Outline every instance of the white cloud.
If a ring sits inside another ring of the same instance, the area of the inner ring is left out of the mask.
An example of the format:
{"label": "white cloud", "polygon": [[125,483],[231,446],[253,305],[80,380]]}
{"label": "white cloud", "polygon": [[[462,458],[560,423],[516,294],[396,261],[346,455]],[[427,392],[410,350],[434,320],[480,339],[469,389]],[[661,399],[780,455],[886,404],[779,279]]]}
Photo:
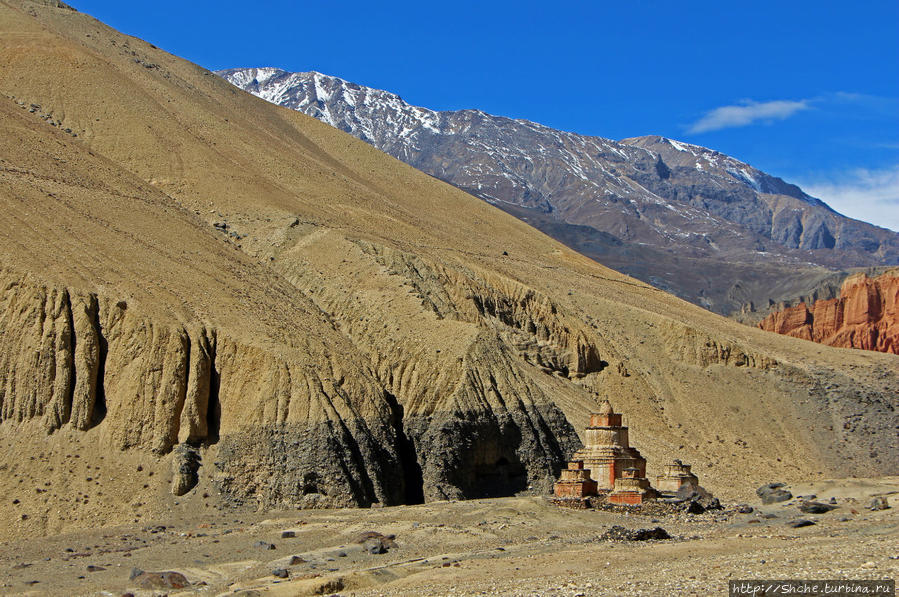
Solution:
{"label": "white cloud", "polygon": [[708,112],[688,129],[688,133],[699,133],[729,128],[746,126],[758,122],[770,122],[787,118],[798,112],[809,108],[809,100],[794,101],[790,100],[779,100],[764,102],[758,102],[747,100],[738,105],[721,106]]}
{"label": "white cloud", "polygon": [[858,169],[845,174],[827,179],[807,182],[800,185],[806,193],[821,199],[837,211],[848,216],[899,232],[899,164],[891,168],[876,170]]}

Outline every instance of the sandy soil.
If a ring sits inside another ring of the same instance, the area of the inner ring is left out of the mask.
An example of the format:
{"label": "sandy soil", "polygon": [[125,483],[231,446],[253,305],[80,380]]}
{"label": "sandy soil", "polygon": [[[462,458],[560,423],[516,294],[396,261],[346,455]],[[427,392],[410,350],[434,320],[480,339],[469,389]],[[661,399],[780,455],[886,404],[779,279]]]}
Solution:
{"label": "sandy soil", "polygon": [[[755,511],[739,514],[731,503],[722,511],[693,515],[631,515],[600,511],[563,509],[537,497],[435,503],[394,508],[302,511],[269,513],[231,512],[175,517],[150,523],[0,543],[0,592],[17,595],[163,595],[166,591],[142,590],[129,580],[132,567],[150,571],[175,570],[185,575],[193,587],[167,594],[246,595],[307,595],[336,593],[349,596],[400,595],[595,595],[722,594],[728,579],[794,578],[881,579],[899,576],[899,477],[829,481],[788,488],[797,496],[816,494],[818,502],[836,498],[838,508],[824,515],[804,515],[797,510],[797,500],[763,507],[754,494],[745,498]],[[599,538],[614,523],[630,528],[664,527],[673,537],[669,541],[609,542]],[[395,535],[396,546],[383,554],[371,554],[353,540],[366,530]],[[874,513],[865,507],[873,495],[885,495],[892,508]],[[787,523],[800,517],[817,523],[797,530]],[[286,580],[271,574],[277,568],[287,569]],[[295,537],[281,538],[284,531],[294,531]],[[292,555],[304,560],[291,566]]]}

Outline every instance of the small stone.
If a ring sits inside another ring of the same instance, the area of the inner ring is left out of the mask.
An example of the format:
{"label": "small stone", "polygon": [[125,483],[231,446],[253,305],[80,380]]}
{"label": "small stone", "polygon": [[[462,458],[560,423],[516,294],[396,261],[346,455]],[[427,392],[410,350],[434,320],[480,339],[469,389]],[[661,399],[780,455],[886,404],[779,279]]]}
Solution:
{"label": "small stone", "polygon": [[802,501],[798,507],[799,510],[804,513],[815,514],[821,514],[829,512],[835,508],[835,506],[813,501]]}
{"label": "small stone", "polygon": [[287,570],[283,568],[279,568],[272,570],[272,575],[276,577],[284,579],[288,578],[289,574],[288,570]]}
{"label": "small stone", "polygon": [[307,562],[304,559],[296,555],[292,555],[290,559],[288,565],[292,566],[296,565]]}
{"label": "small stone", "polygon": [[295,538],[296,535],[294,531],[282,531],[281,536],[282,539],[293,538]]}
{"label": "small stone", "polygon": [[813,521],[805,519],[799,519],[790,521],[786,524],[793,528],[800,528],[815,525]]}
{"label": "small stone", "polygon": [[767,493],[762,496],[762,503],[767,505],[782,502],[788,501],[793,498],[793,495],[788,491],[780,489],[776,489]]}
{"label": "small stone", "polygon": [[[184,575],[177,572],[170,571],[160,572],[141,572],[130,579],[142,588],[149,589],[180,589],[189,587],[190,583]],[[137,568],[131,571],[133,575]]]}
{"label": "small stone", "polygon": [[788,491],[784,490],[785,484],[781,483],[770,483],[760,487],[756,490],[756,494],[762,499],[763,504],[771,504],[790,500],[794,496]]}
{"label": "small stone", "polygon": [[737,512],[739,513],[746,514],[754,512],[754,508],[751,506],[744,504],[740,504],[742,505],[737,506]]}
{"label": "small stone", "polygon": [[868,509],[874,511],[880,511],[885,510],[890,508],[890,507],[886,498],[887,497],[879,496],[871,499],[867,506]]}
{"label": "small stone", "polygon": [[371,539],[363,543],[363,547],[370,553],[375,555],[387,553],[388,549],[380,540],[376,539]]}
{"label": "small stone", "polygon": [[101,566],[92,565],[88,565],[87,567],[87,571],[90,572],[96,572],[105,570],[107,569]]}
{"label": "small stone", "polygon": [[274,550],[277,548],[274,544],[263,541],[258,541],[254,544],[254,548],[255,547],[266,550]]}
{"label": "small stone", "polygon": [[352,542],[360,544],[371,554],[381,554],[385,553],[391,548],[397,547],[394,535],[386,535],[373,531],[369,531],[358,534]]}

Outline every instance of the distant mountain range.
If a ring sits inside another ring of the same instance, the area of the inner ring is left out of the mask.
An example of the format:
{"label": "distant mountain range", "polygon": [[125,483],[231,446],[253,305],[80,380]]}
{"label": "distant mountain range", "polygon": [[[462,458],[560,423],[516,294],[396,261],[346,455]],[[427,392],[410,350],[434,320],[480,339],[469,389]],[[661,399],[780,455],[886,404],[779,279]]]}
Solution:
{"label": "distant mountain range", "polygon": [[262,98],[305,113],[338,128],[419,169],[494,204],[595,260],[724,315],[754,310],[801,295],[838,270],[899,263],[899,233],[844,217],[800,188],[713,150],[657,136],[636,137],[617,141],[565,132],[524,120],[493,116],[477,110],[435,111],[408,104],[397,95],[315,72],[293,73],[274,68],[249,68],[218,71],[229,82]]}

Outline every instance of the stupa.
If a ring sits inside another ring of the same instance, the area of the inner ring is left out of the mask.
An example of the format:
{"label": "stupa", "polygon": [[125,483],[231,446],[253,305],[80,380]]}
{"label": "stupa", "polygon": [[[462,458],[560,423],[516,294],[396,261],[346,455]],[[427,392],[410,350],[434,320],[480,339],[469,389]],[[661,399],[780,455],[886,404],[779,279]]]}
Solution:
{"label": "stupa", "polygon": [[621,476],[615,479],[614,489],[607,498],[609,503],[632,505],[642,504],[644,500],[657,497],[657,492],[651,487],[648,479],[638,476],[639,470],[635,467],[631,467],[621,470]]}
{"label": "stupa", "polygon": [[676,493],[685,487],[695,490],[699,488],[698,477],[691,470],[691,466],[683,463],[676,458],[671,464],[665,465],[664,473],[656,478],[656,487],[661,491]]}
{"label": "stupa", "polygon": [[567,469],[561,471],[560,479],[554,484],[554,493],[557,498],[567,498],[584,499],[584,498],[597,495],[597,483],[590,478],[590,471],[585,469],[583,461],[576,460],[569,462]]}
{"label": "stupa", "polygon": [[585,469],[590,470],[590,476],[597,484],[598,491],[612,491],[615,487],[615,482],[625,469],[634,468],[637,472],[634,478],[643,479],[646,475],[646,461],[637,450],[629,445],[628,427],[622,425],[622,414],[614,412],[609,400],[604,400],[601,404],[598,412],[591,414],[590,424],[585,431],[585,447],[574,454],[573,460],[581,460]]}

